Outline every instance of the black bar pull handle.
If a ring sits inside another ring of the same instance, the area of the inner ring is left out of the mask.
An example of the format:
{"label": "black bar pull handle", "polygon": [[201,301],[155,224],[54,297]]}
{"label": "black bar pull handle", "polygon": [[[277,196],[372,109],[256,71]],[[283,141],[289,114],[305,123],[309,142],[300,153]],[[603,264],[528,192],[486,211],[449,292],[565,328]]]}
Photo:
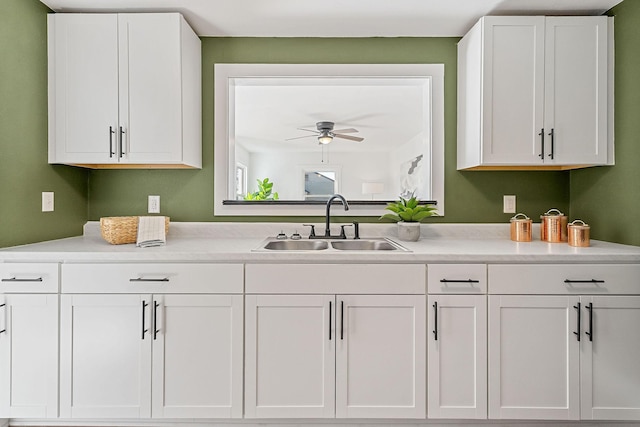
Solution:
{"label": "black bar pull handle", "polygon": [[605,280],[594,279],[586,280],[576,280],[566,279],[565,278],[564,283],[568,284],[585,283],[594,283],[592,284],[601,283],[605,283]]}
{"label": "black bar pull handle", "polygon": [[341,301],[341,316],[340,335],[340,339],[343,340],[344,338],[344,301]]}
{"label": "black bar pull handle", "polygon": [[4,278],[0,280],[3,282],[42,282],[43,278],[42,277],[34,278],[19,278],[13,277],[11,278]]}
{"label": "black bar pull handle", "polygon": [[434,302],[433,306],[434,310],[434,328],[433,332],[434,336],[434,340],[438,341],[438,306],[437,302]]}
{"label": "black bar pull handle", "polygon": [[163,278],[145,278],[139,277],[137,278],[130,278],[129,281],[132,282],[167,282],[171,281],[167,277]]}
{"label": "black bar pull handle", "polygon": [[553,160],[554,158],[554,154],[555,148],[554,143],[555,145],[555,135],[554,128],[552,128],[550,133],[549,134],[551,138],[551,152],[548,156]]}
{"label": "black bar pull handle", "polygon": [[593,342],[593,304],[590,302],[586,307],[589,313],[589,331],[584,333],[589,337],[589,341]]}
{"label": "black bar pull handle", "polygon": [[160,304],[156,301],[154,301],[153,318],[154,325],[153,340],[156,340],[158,332],[160,331],[158,327],[158,321],[157,310]]}
{"label": "black bar pull handle", "polygon": [[[6,304],[4,303],[2,304],[0,304],[0,308],[5,308],[6,311]],[[7,332],[6,331],[6,327],[5,325],[5,329],[0,330],[0,334],[3,333]]]}
{"label": "black bar pull handle", "polygon": [[578,302],[577,305],[573,306],[577,311],[577,332],[573,332],[576,336],[577,337],[577,341],[580,341],[581,321],[581,304],[582,303]]}
{"label": "black bar pull handle", "polygon": [[542,128],[540,133],[538,134],[541,138],[541,154],[539,154],[539,156],[543,161],[545,156],[544,143],[545,134],[544,132],[544,128]]}
{"label": "black bar pull handle", "polygon": [[460,280],[454,279],[441,279],[440,282],[443,283],[479,283],[479,280],[471,279]]}
{"label": "black bar pull handle", "polygon": [[143,339],[144,341],[146,332],[148,332],[148,328],[146,328],[146,308],[149,304],[145,301],[143,299],[142,304],[142,341]]}
{"label": "black bar pull handle", "polygon": [[332,338],[332,301],[329,301],[329,339],[331,342]]}
{"label": "black bar pull handle", "polygon": [[119,140],[119,157],[122,158],[125,153],[124,150],[124,144],[123,142],[125,131],[121,125],[119,128],[120,137]]}
{"label": "black bar pull handle", "polygon": [[109,157],[111,158],[116,154],[113,150],[113,136],[115,133],[115,131],[112,126],[109,126]]}

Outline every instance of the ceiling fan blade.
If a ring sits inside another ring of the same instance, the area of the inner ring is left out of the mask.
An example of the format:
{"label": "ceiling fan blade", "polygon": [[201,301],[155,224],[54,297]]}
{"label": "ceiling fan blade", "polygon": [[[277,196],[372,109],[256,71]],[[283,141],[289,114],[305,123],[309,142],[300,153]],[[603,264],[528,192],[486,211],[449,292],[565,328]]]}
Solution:
{"label": "ceiling fan blade", "polygon": [[339,133],[337,134],[348,133],[355,133],[360,132],[356,129],[352,128],[349,128],[347,129],[334,130],[332,131],[334,134]]}
{"label": "ceiling fan blade", "polygon": [[316,134],[320,134],[320,132],[316,130],[312,130],[303,128],[297,128],[297,130],[307,131],[308,132],[312,132]]}
{"label": "ceiling fan blade", "polygon": [[306,136],[302,136],[290,138],[285,139],[285,141],[289,141],[294,140],[305,138],[315,137],[318,135],[304,135]]}
{"label": "ceiling fan blade", "polygon": [[352,136],[347,135],[337,134],[334,133],[334,137],[337,138],[345,139],[357,142],[362,142],[364,139],[365,138]]}

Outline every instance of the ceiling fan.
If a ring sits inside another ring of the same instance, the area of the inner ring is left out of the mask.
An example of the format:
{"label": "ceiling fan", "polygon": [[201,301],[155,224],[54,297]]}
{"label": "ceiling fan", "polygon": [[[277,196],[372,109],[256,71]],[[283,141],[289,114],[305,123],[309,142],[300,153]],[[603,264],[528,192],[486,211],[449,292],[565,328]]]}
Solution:
{"label": "ceiling fan", "polygon": [[314,135],[308,135],[286,139],[286,141],[317,136],[319,144],[325,145],[331,143],[334,137],[358,142],[362,142],[364,138],[355,136],[345,135],[347,133],[355,133],[359,132],[358,130],[353,128],[334,130],[334,122],[324,121],[315,123],[317,130],[313,130],[301,128],[297,129],[314,133]]}

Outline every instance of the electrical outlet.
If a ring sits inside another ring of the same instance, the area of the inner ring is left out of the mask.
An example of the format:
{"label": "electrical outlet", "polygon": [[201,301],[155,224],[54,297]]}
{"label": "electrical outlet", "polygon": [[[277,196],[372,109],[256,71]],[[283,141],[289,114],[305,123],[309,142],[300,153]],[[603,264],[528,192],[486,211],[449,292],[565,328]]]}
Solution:
{"label": "electrical outlet", "polygon": [[53,212],[54,210],[54,192],[42,192],[42,212]]}
{"label": "electrical outlet", "polygon": [[158,195],[149,195],[148,198],[148,213],[160,213],[160,196]]}
{"label": "electrical outlet", "polygon": [[506,213],[516,213],[516,196],[514,195],[504,195],[503,198],[503,212]]}

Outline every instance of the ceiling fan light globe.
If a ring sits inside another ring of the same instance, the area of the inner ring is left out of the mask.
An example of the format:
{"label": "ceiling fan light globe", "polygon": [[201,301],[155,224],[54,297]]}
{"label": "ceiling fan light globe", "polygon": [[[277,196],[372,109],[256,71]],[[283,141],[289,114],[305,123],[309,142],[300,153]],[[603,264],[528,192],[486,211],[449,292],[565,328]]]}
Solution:
{"label": "ceiling fan light globe", "polygon": [[333,138],[331,136],[327,135],[321,135],[323,136],[319,136],[318,139],[319,144],[321,144],[325,145],[331,143]]}

